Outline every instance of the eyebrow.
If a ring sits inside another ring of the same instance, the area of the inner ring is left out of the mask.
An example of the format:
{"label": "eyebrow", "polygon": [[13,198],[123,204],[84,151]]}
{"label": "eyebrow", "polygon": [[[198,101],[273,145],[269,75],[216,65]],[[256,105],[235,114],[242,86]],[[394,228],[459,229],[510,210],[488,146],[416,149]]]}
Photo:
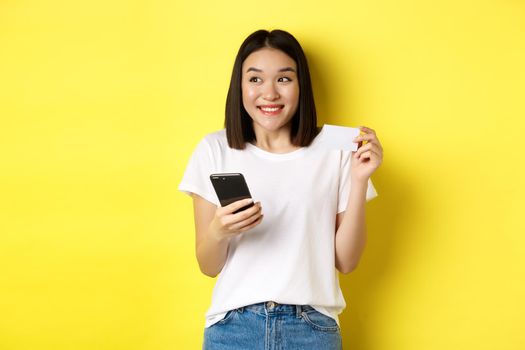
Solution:
{"label": "eyebrow", "polygon": [[[279,68],[278,72],[286,72],[284,71],[297,72],[291,67],[285,67],[280,69]],[[262,70],[254,67],[251,67],[247,69],[246,72],[254,71],[257,72],[263,72]]]}

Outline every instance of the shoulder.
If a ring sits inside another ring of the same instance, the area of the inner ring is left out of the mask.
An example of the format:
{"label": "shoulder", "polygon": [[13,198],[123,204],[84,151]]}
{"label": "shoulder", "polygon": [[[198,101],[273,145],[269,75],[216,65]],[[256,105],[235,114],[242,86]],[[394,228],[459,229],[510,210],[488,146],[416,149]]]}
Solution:
{"label": "shoulder", "polygon": [[225,129],[224,129],[206,134],[200,141],[197,145],[196,152],[201,153],[205,153],[213,155],[228,146]]}
{"label": "shoulder", "polygon": [[217,131],[209,133],[205,135],[201,142],[205,142],[210,145],[222,145],[227,144],[226,129],[222,129]]}

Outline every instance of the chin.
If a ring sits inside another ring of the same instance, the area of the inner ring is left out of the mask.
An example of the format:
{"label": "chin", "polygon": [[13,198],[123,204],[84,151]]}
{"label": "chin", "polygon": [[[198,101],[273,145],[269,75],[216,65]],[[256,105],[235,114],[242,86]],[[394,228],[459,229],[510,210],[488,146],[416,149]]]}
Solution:
{"label": "chin", "polygon": [[264,120],[258,123],[257,123],[259,127],[265,130],[270,131],[276,131],[284,127],[287,124],[280,121],[273,121],[275,120],[267,121],[268,120],[264,121]]}

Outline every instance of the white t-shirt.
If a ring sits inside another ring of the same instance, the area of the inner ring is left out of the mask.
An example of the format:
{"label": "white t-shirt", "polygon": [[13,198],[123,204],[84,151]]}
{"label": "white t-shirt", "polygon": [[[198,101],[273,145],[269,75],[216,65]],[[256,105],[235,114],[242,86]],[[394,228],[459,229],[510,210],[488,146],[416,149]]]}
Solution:
{"label": "white t-shirt", "polygon": [[[339,284],[338,273],[335,267],[335,236],[336,214],[346,210],[350,186],[349,170],[351,151],[325,150],[319,147],[323,139],[323,129],[311,145],[285,154],[269,153],[247,142],[245,150],[232,149],[228,146],[225,129],[207,135],[197,146],[190,160],[178,189],[186,193],[195,193],[218,206],[220,205],[209,177],[213,173],[243,173],[254,201],[260,201],[264,217],[259,225],[248,231],[231,239],[225,264],[217,279],[213,292],[211,305],[206,314],[205,328],[223,319],[229,310],[260,302],[271,301],[283,304],[310,305],[318,311],[339,321],[338,316],[346,306]],[[366,196],[368,201],[378,195],[370,179]]]}

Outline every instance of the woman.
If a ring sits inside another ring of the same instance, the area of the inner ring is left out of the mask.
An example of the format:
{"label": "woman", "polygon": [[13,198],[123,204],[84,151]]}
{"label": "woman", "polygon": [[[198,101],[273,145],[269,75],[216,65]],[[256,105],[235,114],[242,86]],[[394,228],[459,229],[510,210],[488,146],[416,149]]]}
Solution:
{"label": "woman", "polygon": [[[203,349],[261,349],[276,347],[295,349],[340,349],[342,345],[338,316],[345,307],[337,272],[348,273],[356,268],[365,245],[365,202],[377,195],[369,178],[382,162],[382,147],[373,129],[361,127],[362,134],[352,141],[364,144],[355,152],[323,149],[323,130],[318,132],[315,107],[307,62],[301,46],[291,34],[281,30],[260,30],[251,34],[241,45],[235,61],[226,104],[225,130],[209,134],[199,143],[190,160],[179,189],[191,195],[193,199],[196,231],[196,253],[201,271],[212,278],[219,274],[213,293],[212,304],[206,315]],[[253,198],[259,200],[251,207],[235,214],[236,210],[245,206],[250,200],[241,200],[221,208],[208,176],[213,173],[238,173],[244,174]]]}

